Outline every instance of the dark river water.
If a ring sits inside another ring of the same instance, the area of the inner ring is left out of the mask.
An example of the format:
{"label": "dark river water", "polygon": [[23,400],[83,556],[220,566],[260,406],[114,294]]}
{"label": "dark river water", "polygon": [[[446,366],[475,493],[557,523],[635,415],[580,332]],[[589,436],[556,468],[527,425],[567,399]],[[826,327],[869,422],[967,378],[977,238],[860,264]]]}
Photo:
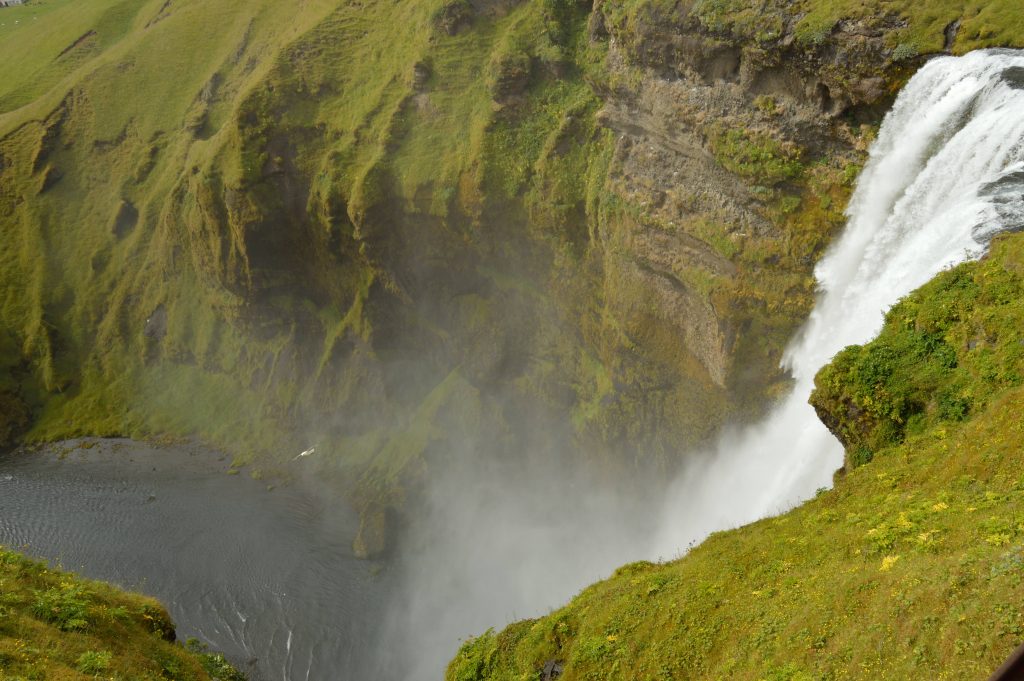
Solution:
{"label": "dark river water", "polygon": [[104,580],[157,597],[167,605],[177,625],[179,638],[196,637],[223,653],[256,681],[373,679],[384,609],[382,603],[393,579],[381,565],[355,559],[349,544],[359,521],[341,501],[325,502],[295,483],[268,490],[268,482],[226,474],[228,459],[191,445],[160,447],[129,441],[99,441],[87,451],[67,442],[32,453],[20,452],[0,456],[0,543],[91,578]]}

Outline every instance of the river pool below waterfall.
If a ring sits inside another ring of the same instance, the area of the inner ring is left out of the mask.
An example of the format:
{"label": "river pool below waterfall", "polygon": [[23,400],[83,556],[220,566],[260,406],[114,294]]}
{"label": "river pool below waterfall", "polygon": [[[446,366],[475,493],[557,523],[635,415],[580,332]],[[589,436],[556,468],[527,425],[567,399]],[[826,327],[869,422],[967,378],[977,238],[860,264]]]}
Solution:
{"label": "river pool below waterfall", "polygon": [[87,577],[107,581],[157,597],[167,605],[177,625],[179,638],[196,637],[227,656],[254,681],[366,678],[384,614],[383,598],[394,580],[382,565],[355,559],[350,544],[359,520],[344,503],[325,503],[296,483],[268,490],[268,482],[226,474],[228,459],[195,446],[154,446],[126,440],[89,440],[86,449],[78,442],[58,443],[33,452],[22,451],[0,456],[0,543]]}

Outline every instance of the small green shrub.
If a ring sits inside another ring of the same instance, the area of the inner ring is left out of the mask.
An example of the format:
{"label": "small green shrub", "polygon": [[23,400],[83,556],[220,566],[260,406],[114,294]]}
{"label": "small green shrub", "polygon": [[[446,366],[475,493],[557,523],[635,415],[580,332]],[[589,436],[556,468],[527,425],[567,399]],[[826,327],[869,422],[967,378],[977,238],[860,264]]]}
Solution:
{"label": "small green shrub", "polygon": [[856,468],[871,462],[874,456],[873,452],[867,446],[860,446],[850,453],[849,458],[849,463],[851,468]]}
{"label": "small green shrub", "polygon": [[590,663],[603,663],[609,659],[613,652],[613,646],[611,641],[606,637],[588,637],[576,642],[570,658],[570,663],[574,665]]}
{"label": "small green shrub", "polygon": [[954,388],[942,392],[938,395],[937,402],[937,408],[938,414],[941,419],[952,421],[962,421],[967,417],[971,409],[971,402],[970,398],[960,393]]}
{"label": "small green shrub", "polygon": [[146,622],[151,632],[158,635],[166,640],[174,640],[174,625],[169,619],[167,614],[161,607],[150,604],[145,604],[139,613],[145,623]]}
{"label": "small green shrub", "polygon": [[778,113],[778,103],[775,97],[770,95],[760,95],[755,98],[753,103],[756,108],[765,114],[772,115]]}
{"label": "small green shrub", "polygon": [[194,638],[189,638],[184,646],[188,651],[197,655],[204,670],[213,678],[222,681],[246,681],[246,676],[233,667],[221,653],[210,653],[207,646]]}
{"label": "small green shrub", "polygon": [[810,15],[802,20],[797,26],[795,31],[797,40],[806,45],[819,46],[824,44],[832,34],[836,24],[835,18],[829,15],[818,16]]}
{"label": "small green shrub", "polygon": [[105,651],[88,651],[79,656],[77,663],[77,667],[78,671],[84,674],[97,674],[109,670],[112,657],[112,653]]}
{"label": "small green shrub", "polygon": [[780,197],[777,203],[777,207],[780,213],[786,215],[794,213],[800,207],[802,200],[801,196],[788,194]]}
{"label": "small green shrub", "polygon": [[854,163],[850,163],[845,166],[843,170],[843,183],[848,186],[852,187],[855,183],[864,167],[860,164]]}
{"label": "small green shrub", "polygon": [[754,181],[757,185],[773,186],[785,181],[794,179],[801,175],[804,168],[800,160],[801,150],[794,144],[776,139],[767,134],[738,128],[715,132],[710,135],[710,145],[713,154],[720,165],[731,172]]}
{"label": "small green shrub", "polygon": [[[571,38],[571,31],[574,20],[581,16],[582,5],[574,0],[543,0],[542,4],[549,36],[558,44],[563,45],[569,42]],[[587,15],[583,11],[582,16]]]}
{"label": "small green shrub", "polygon": [[79,631],[84,630],[89,626],[88,609],[90,593],[82,586],[67,584],[63,584],[58,587],[54,587],[41,592],[35,591],[36,599],[32,607],[32,614],[42,620],[55,625],[62,631]]}
{"label": "small green shrub", "polygon": [[913,43],[901,43],[893,50],[892,59],[895,63],[912,59],[919,55],[919,50]]}

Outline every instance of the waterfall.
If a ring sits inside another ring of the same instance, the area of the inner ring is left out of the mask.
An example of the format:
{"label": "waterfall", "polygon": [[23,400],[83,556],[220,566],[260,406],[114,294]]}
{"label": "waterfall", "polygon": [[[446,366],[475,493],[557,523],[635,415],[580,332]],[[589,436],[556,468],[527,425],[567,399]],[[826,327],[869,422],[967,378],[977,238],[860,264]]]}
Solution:
{"label": "waterfall", "polygon": [[808,322],[787,347],[782,363],[793,375],[794,389],[761,424],[723,435],[713,449],[697,457],[675,484],[654,549],[655,555],[670,558],[714,531],[731,528],[786,510],[830,485],[834,471],[842,465],[843,449],[817,418],[808,402],[816,372],[844,347],[869,341],[880,331],[886,309],[947,267],[981,255],[995,232],[1024,228],[1024,53],[1010,50],[985,50],[958,57],[939,57],[926,64],[905,87],[885,120],[848,207],[846,230],[815,269],[821,292]]}

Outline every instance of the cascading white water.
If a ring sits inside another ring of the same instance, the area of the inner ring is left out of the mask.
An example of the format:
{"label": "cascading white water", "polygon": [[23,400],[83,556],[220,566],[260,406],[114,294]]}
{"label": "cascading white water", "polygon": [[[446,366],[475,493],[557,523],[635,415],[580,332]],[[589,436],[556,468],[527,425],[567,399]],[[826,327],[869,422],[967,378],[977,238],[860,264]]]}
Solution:
{"label": "cascading white water", "polygon": [[1024,52],[988,49],[960,57],[936,58],[923,67],[905,88],[885,120],[847,211],[848,223],[845,232],[815,270],[822,293],[808,322],[786,350],[784,362],[796,381],[792,392],[762,424],[723,436],[715,448],[690,465],[675,486],[654,554],[670,558],[714,531],[735,527],[789,508],[831,484],[832,473],[842,464],[842,446],[822,425],[807,402],[816,372],[844,347],[868,341],[881,329],[884,310],[945,268],[982,254],[993,233],[1007,229],[1024,229]]}

